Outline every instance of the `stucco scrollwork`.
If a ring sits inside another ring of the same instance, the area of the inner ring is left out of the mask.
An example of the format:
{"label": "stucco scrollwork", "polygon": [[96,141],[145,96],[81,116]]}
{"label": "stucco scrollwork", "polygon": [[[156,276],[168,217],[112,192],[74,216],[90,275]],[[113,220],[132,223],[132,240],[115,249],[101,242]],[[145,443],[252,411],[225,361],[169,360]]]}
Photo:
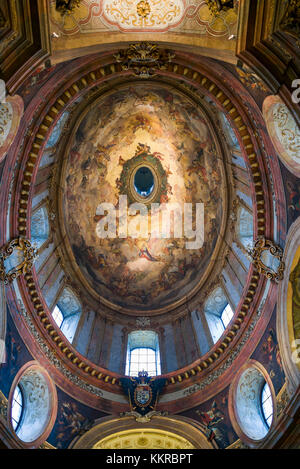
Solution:
{"label": "stucco scrollwork", "polygon": [[283,251],[280,246],[278,246],[270,240],[268,240],[263,237],[259,237],[254,243],[253,249],[249,250],[249,255],[258,272],[264,275],[269,279],[277,282],[283,279],[285,265],[282,259],[283,257]]}
{"label": "stucco scrollwork", "polygon": [[139,413],[135,411],[131,411],[129,412],[122,413],[121,412],[120,417],[132,417],[134,418],[136,422],[143,423],[149,423],[154,416],[165,416],[169,414],[166,412],[151,411],[146,414],[147,415],[142,415]]}
{"label": "stucco scrollwork", "polygon": [[269,135],[281,161],[291,172],[299,177],[300,173],[300,132],[299,127],[294,117],[289,109],[278,95],[270,95],[264,100],[263,107],[263,113]]}
{"label": "stucco scrollwork", "polygon": [[47,386],[44,379],[42,375],[37,374],[36,371],[31,370],[26,373],[22,379],[22,386],[25,390],[25,393],[32,410],[30,414],[31,421],[35,421],[42,417],[48,408],[48,399]]}
{"label": "stucco scrollwork", "polygon": [[290,112],[284,104],[278,104],[278,106],[274,109],[273,114],[274,122],[277,128],[278,133],[281,137],[281,142],[287,151],[293,154],[295,159],[299,158],[300,140],[300,129],[296,126],[294,121],[291,117]]}
{"label": "stucco scrollwork", "polygon": [[33,265],[35,259],[37,255],[36,250],[32,246],[30,241],[24,238],[20,237],[11,241],[0,250],[0,281],[4,282],[5,285],[13,281],[17,277],[30,271]]}
{"label": "stucco scrollwork", "polygon": [[185,6],[183,0],[174,0],[170,2],[166,0],[134,0],[129,2],[126,0],[114,1],[116,0],[104,0],[103,10],[105,19],[110,23],[115,24],[122,30],[150,29],[154,31],[161,31],[177,24],[182,20],[185,12]]}
{"label": "stucco scrollwork", "polygon": [[4,143],[10,130],[12,122],[13,114],[12,108],[11,104],[8,102],[6,103],[1,103],[0,106],[0,145],[1,147]]}
{"label": "stucco scrollwork", "polygon": [[[0,161],[5,157],[18,131],[21,118],[23,114],[24,106],[23,101],[21,97],[17,95],[11,96],[5,96],[6,93],[5,86],[2,82],[1,84],[0,97]],[[1,52],[1,46],[0,48],[0,54]]]}
{"label": "stucco scrollwork", "polygon": [[139,327],[146,327],[150,326],[150,318],[148,317],[140,317],[136,318],[136,326]]}
{"label": "stucco scrollwork", "polygon": [[244,379],[239,385],[239,391],[244,398],[252,401],[257,398],[256,397],[256,390],[259,385],[260,381],[256,369],[249,369],[248,373],[244,375]]}
{"label": "stucco scrollwork", "polygon": [[116,62],[121,64],[122,69],[125,71],[131,70],[135,76],[142,78],[148,78],[155,75],[158,70],[163,70],[167,68],[167,65],[176,55],[168,51],[160,51],[157,45],[147,42],[142,42],[137,44],[131,44],[128,49],[118,52],[115,56]]}

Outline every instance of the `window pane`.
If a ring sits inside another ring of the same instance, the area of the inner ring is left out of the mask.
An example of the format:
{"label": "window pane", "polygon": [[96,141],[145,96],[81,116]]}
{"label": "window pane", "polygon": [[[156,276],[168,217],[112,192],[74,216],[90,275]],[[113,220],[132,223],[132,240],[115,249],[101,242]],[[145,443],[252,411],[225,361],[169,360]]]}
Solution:
{"label": "window pane", "polygon": [[15,430],[16,430],[20,422],[22,414],[23,406],[23,399],[21,390],[19,386],[17,385],[14,392],[12,403],[11,418],[12,416],[12,425],[14,429]]}
{"label": "window pane", "polygon": [[128,336],[128,347],[125,374],[131,376],[138,376],[138,373],[145,370],[149,376],[155,376],[161,373],[160,359],[158,335],[153,331],[138,330],[131,332]]}
{"label": "window pane", "polygon": [[223,311],[221,315],[221,318],[224,325],[224,328],[226,328],[230,322],[234,314],[229,304],[228,304]]}
{"label": "window pane", "polygon": [[63,320],[63,315],[61,311],[57,305],[56,305],[53,311],[52,316],[54,320],[58,326],[59,327],[61,327]]}
{"label": "window pane", "polygon": [[138,372],[143,371],[147,371],[149,376],[154,376],[160,373],[160,363],[157,363],[156,356],[157,355],[155,350],[148,348],[136,348],[131,351],[128,355],[128,361],[126,369],[127,373],[131,376],[138,376]]}
{"label": "window pane", "polygon": [[272,400],[271,391],[268,384],[266,383],[265,383],[262,391],[261,400],[262,409],[265,420],[268,427],[270,427],[272,421],[273,415],[273,404]]}

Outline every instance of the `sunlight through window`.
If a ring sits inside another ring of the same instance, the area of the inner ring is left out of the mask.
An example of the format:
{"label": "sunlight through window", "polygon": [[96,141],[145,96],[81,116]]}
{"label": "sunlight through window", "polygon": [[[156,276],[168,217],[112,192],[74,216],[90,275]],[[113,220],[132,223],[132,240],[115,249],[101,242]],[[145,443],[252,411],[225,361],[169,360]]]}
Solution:
{"label": "sunlight through window", "polygon": [[149,376],[156,376],[161,374],[160,352],[159,351],[158,337],[156,333],[152,331],[134,331],[128,335],[128,343],[126,369],[125,374],[131,376],[138,376],[139,371],[146,371]]}

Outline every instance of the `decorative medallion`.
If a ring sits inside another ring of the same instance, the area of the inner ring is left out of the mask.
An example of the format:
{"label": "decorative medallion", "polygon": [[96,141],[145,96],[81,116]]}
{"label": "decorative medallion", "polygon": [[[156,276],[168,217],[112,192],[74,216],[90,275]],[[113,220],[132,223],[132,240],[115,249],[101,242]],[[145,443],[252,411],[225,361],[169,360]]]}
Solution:
{"label": "decorative medallion", "polygon": [[115,25],[123,31],[134,31],[140,29],[154,31],[164,31],[179,24],[182,20],[186,9],[184,0],[172,0],[171,2],[167,0],[161,0],[157,1],[153,0],[117,0],[104,0],[103,7],[104,17],[108,23]]}
{"label": "decorative medallion", "polygon": [[150,13],[151,12],[151,8],[148,2],[149,1],[145,1],[141,0],[137,5],[137,11],[138,15],[144,18],[146,18]]}
{"label": "decorative medallion", "polygon": [[[168,190],[169,190],[166,173],[160,161],[162,155],[156,152],[152,153],[149,145],[139,144],[136,150],[134,157],[126,162],[122,162],[123,168],[120,178],[116,182],[120,195],[127,195],[128,199],[128,203],[141,202],[147,205],[154,203],[162,203],[168,201]],[[147,170],[153,175],[153,184],[148,191],[145,190],[144,192],[137,187],[137,176],[140,170],[147,174]]]}

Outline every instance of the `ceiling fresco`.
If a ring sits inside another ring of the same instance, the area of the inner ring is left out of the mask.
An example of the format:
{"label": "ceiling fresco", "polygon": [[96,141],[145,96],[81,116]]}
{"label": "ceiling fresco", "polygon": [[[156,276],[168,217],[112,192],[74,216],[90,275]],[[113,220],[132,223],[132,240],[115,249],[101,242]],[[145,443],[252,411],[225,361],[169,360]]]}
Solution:
{"label": "ceiling fresco", "polygon": [[[163,87],[149,88],[145,85],[140,85],[120,90],[100,99],[90,107],[73,132],[62,172],[61,184],[64,189],[61,208],[74,262],[79,266],[82,276],[97,293],[112,304],[131,309],[153,310],[172,304],[195,289],[205,280],[210,264],[216,256],[218,234],[222,233],[226,188],[221,157],[217,153],[215,142],[204,115],[187,97]],[[117,217],[116,225],[107,223],[107,212],[99,212],[99,204],[108,203],[120,213],[120,196],[127,196],[127,204],[143,202],[148,212],[127,213],[128,236],[121,237],[123,218]],[[170,217],[170,232],[163,230],[157,206],[152,215],[151,205],[178,204],[183,208],[183,203],[189,203],[192,208],[192,212],[182,214],[182,218]],[[196,217],[196,203],[203,204],[204,243],[191,249],[187,242],[193,238],[183,228],[185,220],[194,228],[202,219]],[[137,170],[146,168],[153,173],[154,187],[142,196],[136,189],[134,183]],[[105,226],[106,238],[99,232],[100,226]],[[134,229],[139,232],[133,236]],[[165,238],[159,236],[163,231]]]}
{"label": "ceiling fresco", "polygon": [[159,0],[96,0],[83,0],[80,5],[69,14],[62,16],[55,8],[56,0],[51,0],[50,4],[51,10],[51,20],[52,26],[65,35],[83,34],[108,30],[126,32],[164,32],[172,30],[189,34],[195,33],[211,37],[226,36],[235,31],[237,24],[237,14],[233,9],[222,12],[217,18],[212,15],[205,1],[185,0],[175,0],[171,1]]}

